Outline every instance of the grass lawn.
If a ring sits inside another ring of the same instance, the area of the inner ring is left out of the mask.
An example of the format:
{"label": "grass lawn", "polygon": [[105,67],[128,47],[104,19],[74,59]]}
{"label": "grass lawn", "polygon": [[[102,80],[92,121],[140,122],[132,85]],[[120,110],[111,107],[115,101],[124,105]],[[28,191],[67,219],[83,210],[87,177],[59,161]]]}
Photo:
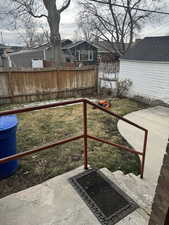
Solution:
{"label": "grass lawn", "polygon": [[[30,149],[50,142],[82,134],[83,122],[82,105],[77,105],[47,109],[37,111],[18,114],[19,123],[17,131],[17,152],[22,152]],[[0,181],[0,197],[22,190],[39,183],[77,167],[83,165],[83,139],[55,147],[39,153],[31,155],[19,160],[19,168],[15,174],[10,177]],[[89,163],[91,167],[98,168],[106,167],[112,171],[121,170],[125,173],[132,172],[138,175],[139,171],[139,160],[136,155],[120,150],[116,147],[112,147],[108,145],[93,141],[89,141]],[[124,144],[129,146],[120,135],[117,129],[117,119],[105,113],[88,106],[88,133],[97,137],[100,137],[115,143]],[[146,105],[127,99],[112,99],[112,105],[110,110],[117,113],[122,116],[130,112],[145,108]],[[17,107],[11,104],[10,106],[1,106],[1,110]],[[20,105],[16,106],[19,108]]]}

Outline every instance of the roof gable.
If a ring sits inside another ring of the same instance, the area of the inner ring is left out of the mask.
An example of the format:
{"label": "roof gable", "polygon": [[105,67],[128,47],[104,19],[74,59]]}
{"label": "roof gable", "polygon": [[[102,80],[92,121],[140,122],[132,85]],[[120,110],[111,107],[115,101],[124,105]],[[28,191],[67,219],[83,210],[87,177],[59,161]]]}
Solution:
{"label": "roof gable", "polygon": [[67,45],[61,49],[71,49],[78,46],[83,44],[86,43],[96,49],[96,46],[87,41],[81,40],[82,41],[78,41],[74,43],[70,43],[72,44]]}
{"label": "roof gable", "polygon": [[160,37],[147,37],[137,43],[131,48],[128,50],[126,54],[122,57],[120,58],[124,59],[133,60],[152,61],[163,61],[161,62],[169,61],[169,36],[162,36]]}

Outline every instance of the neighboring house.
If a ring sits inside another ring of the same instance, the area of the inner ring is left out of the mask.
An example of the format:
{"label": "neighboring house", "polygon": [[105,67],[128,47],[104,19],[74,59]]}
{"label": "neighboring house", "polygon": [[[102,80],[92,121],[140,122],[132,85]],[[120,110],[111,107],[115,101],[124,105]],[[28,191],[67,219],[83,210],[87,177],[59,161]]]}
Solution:
{"label": "neighboring house", "polygon": [[81,63],[85,65],[89,65],[96,64],[97,62],[97,48],[92,44],[86,41],[77,41],[77,42],[67,45],[66,46],[62,48],[65,54],[68,55],[72,56],[74,58],[74,62]]}
{"label": "neighboring house", "polygon": [[[52,62],[51,53],[51,48],[47,42],[46,44],[36,47],[32,49],[24,50],[21,51],[8,54],[7,61],[9,63],[7,63],[9,67],[19,67],[30,68],[35,66],[37,69],[37,65],[41,65],[38,67],[42,67],[42,63],[43,61],[45,66],[50,66],[50,62]],[[81,41],[74,43],[68,39],[64,40],[62,40],[62,48],[65,56],[66,62],[73,62],[78,65],[80,63],[84,65],[96,64],[97,62],[97,48],[91,44],[85,41]]]}
{"label": "neighboring house", "polygon": [[147,37],[141,40],[134,45],[125,55],[125,56],[120,59],[120,72],[119,79],[126,79],[124,78],[130,79],[133,83],[132,87],[130,91],[129,95],[134,96],[136,95],[146,97],[152,99],[157,99],[161,100],[166,103],[169,103],[169,36],[164,36],[160,37]]}

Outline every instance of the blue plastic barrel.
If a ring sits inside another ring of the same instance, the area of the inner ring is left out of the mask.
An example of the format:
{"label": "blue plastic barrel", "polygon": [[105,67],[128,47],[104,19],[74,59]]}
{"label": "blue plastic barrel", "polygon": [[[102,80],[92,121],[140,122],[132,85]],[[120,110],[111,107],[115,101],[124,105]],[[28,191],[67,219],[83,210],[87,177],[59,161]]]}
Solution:
{"label": "blue plastic barrel", "polygon": [[[3,158],[11,155],[16,154],[16,132],[18,121],[16,115],[11,115],[7,116],[1,116],[0,119],[0,158]],[[16,170],[18,166],[18,164],[17,160],[13,160],[6,163],[0,164],[0,179],[3,178],[7,177],[13,174]]]}

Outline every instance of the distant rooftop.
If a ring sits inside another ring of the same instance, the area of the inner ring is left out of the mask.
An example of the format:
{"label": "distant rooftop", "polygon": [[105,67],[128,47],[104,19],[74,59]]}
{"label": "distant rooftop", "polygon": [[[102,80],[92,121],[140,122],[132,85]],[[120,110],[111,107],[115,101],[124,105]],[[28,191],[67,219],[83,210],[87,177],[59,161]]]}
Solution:
{"label": "distant rooftop", "polygon": [[[99,41],[98,43],[94,44],[97,48],[98,50],[98,52],[103,53],[110,53],[110,52],[112,53],[116,53],[115,49],[113,49],[113,45],[116,45],[118,49],[122,49],[123,48],[122,44],[123,45],[122,43],[118,43],[112,42],[113,43],[106,41]],[[128,44],[129,43],[124,43],[124,44],[127,49]]]}
{"label": "distant rooftop", "polygon": [[15,52],[9,53],[10,56],[24,54],[26,53],[39,52],[39,49],[25,49],[27,50],[22,50]]}
{"label": "distant rooftop", "polygon": [[96,48],[97,47],[93,44],[89,42],[84,40],[79,40],[81,41],[74,42],[70,44],[64,46],[63,49],[70,49],[82,44],[86,42],[87,43],[90,45],[91,45]]}
{"label": "distant rooftop", "polygon": [[169,60],[169,36],[161,36],[157,37],[147,37],[142,40],[137,42],[133,47],[128,50],[126,54],[122,57],[120,58],[124,59],[133,60],[152,61],[159,61],[168,62]]}

